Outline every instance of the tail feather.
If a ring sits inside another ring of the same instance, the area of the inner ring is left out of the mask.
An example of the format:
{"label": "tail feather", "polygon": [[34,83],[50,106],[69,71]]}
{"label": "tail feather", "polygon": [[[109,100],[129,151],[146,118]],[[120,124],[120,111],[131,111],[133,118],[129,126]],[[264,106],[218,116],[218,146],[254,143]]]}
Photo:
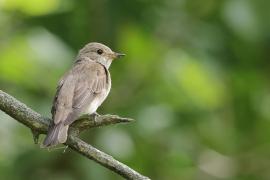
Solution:
{"label": "tail feather", "polygon": [[60,123],[55,125],[50,128],[46,137],[43,143],[43,146],[41,147],[47,147],[56,146],[57,144],[66,142],[67,138],[68,126],[63,125],[63,123]]}

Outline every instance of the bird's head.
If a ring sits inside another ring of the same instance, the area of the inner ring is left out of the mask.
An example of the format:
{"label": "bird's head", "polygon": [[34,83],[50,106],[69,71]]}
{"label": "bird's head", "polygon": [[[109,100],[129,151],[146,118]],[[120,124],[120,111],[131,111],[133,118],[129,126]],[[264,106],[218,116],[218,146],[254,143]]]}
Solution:
{"label": "bird's head", "polygon": [[97,62],[103,65],[108,69],[113,60],[119,58],[123,56],[125,56],[125,54],[113,52],[111,49],[103,44],[94,42],[90,43],[89,43],[82,48],[79,52],[79,57],[85,57]]}

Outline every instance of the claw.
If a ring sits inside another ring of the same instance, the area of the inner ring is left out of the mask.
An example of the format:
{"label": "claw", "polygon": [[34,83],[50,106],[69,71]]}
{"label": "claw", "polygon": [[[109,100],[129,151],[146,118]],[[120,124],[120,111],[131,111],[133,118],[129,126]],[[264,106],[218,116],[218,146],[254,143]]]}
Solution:
{"label": "claw", "polygon": [[97,120],[97,117],[101,116],[96,112],[95,111],[92,115],[94,120],[94,124],[96,124]]}

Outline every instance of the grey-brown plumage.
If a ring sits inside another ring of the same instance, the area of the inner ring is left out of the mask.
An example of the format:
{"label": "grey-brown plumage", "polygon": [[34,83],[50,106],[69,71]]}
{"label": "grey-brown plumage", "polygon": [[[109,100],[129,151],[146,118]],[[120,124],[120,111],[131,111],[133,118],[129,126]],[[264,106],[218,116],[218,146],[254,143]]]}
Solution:
{"label": "grey-brown plumage", "polygon": [[44,147],[54,146],[60,143],[64,143],[67,139],[67,134],[69,126],[72,123],[82,114],[93,114],[106,98],[111,88],[111,81],[110,74],[108,70],[113,59],[122,56],[123,54],[113,52],[111,49],[104,45],[99,43],[89,43],[79,52],[76,61],[71,70],[66,73],[61,79],[58,84],[57,91],[54,100],[52,110],[52,115],[53,121],[46,137],[43,143]]}

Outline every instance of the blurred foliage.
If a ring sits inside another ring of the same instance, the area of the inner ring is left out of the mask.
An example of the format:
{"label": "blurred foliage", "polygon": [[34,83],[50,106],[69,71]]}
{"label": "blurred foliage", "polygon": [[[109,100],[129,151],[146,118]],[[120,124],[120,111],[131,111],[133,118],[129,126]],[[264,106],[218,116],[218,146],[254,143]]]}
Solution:
{"label": "blurred foliage", "polygon": [[[132,1],[122,0],[108,1],[78,0],[0,0],[0,89],[9,93],[44,115],[50,116],[50,109],[57,82],[63,73],[70,68],[78,50],[88,42],[95,41],[106,44],[116,51],[124,52],[128,55],[123,59],[115,62],[110,69],[113,82],[112,90],[108,98],[99,110],[99,113],[108,113],[131,117],[137,119],[135,123],[91,130],[83,134],[83,139],[142,173],[156,180],[181,179],[198,179],[207,180],[226,179],[253,180],[270,179],[270,173],[268,169],[270,165],[270,91],[269,74],[270,70],[269,59],[270,37],[270,1],[258,0],[207,0],[203,1],[195,0],[136,0]],[[30,131],[0,111],[1,124],[0,129],[0,179],[18,180],[22,179],[71,180],[98,179],[102,180],[121,179],[120,177],[95,163],[69,150],[63,154],[61,149],[48,152],[34,145]]]}

